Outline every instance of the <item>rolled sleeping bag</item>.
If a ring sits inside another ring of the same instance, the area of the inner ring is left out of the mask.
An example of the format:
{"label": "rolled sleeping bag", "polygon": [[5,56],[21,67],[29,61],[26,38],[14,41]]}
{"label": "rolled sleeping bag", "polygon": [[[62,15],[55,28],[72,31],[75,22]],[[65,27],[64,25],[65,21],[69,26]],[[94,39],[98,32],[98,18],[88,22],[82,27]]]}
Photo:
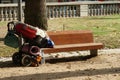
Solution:
{"label": "rolled sleeping bag", "polygon": [[31,46],[30,51],[29,50],[30,54],[35,55],[40,55],[40,48],[36,46]]}

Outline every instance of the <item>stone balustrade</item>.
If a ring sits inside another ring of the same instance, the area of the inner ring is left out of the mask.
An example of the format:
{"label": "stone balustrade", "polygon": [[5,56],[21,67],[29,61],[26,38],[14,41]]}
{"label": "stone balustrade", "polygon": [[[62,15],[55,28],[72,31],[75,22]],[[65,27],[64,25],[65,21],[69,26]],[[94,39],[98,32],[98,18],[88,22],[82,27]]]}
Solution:
{"label": "stone balustrade", "polygon": [[[66,18],[75,17],[73,18],[78,17],[94,16],[110,15],[120,14],[120,1],[106,1],[102,2],[98,1],[80,1],[76,2],[68,2],[56,3],[58,2],[50,3],[46,3],[47,7],[47,17],[50,18]],[[18,5],[16,4],[0,4],[0,21],[7,21],[18,20]],[[22,4],[23,8],[23,21],[24,19],[24,13],[25,5],[24,3]]]}

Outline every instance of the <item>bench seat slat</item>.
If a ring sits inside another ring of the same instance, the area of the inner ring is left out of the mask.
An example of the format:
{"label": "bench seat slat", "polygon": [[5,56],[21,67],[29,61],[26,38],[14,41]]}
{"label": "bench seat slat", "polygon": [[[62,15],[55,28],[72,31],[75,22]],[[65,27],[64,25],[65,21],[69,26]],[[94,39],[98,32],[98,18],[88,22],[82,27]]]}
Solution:
{"label": "bench seat slat", "polygon": [[55,44],[56,45],[60,45],[73,44],[87,43],[93,43],[94,39],[93,41],[93,36],[91,31],[84,30],[80,30],[78,31],[57,31],[53,32],[55,31],[51,32],[48,32],[49,37],[52,39]]}
{"label": "bench seat slat", "polygon": [[61,45],[57,45],[53,48],[43,48],[44,53],[50,53],[63,52],[75,51],[82,50],[92,50],[99,49],[103,48],[103,44],[101,43],[86,43],[82,44],[73,44]]}

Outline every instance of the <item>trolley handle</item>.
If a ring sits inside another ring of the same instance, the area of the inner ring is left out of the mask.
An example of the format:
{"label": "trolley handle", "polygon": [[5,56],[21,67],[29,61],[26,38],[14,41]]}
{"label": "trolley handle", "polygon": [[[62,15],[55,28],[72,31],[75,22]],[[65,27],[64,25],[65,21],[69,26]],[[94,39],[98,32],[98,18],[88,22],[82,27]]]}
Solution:
{"label": "trolley handle", "polygon": [[13,22],[9,22],[7,25],[8,29],[8,31],[13,31],[15,26],[15,22],[11,21]]}

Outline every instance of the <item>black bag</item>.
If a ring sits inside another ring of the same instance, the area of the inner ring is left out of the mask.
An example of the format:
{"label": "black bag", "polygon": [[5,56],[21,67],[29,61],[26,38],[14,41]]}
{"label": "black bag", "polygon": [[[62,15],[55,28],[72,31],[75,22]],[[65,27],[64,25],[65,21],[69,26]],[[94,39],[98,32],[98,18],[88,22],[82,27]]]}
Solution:
{"label": "black bag", "polygon": [[4,44],[11,47],[16,48],[20,47],[19,46],[19,42],[18,37],[13,33],[15,32],[9,31],[8,32],[5,37],[4,40]]}
{"label": "black bag", "polygon": [[36,36],[32,41],[30,44],[37,46],[41,48],[46,48],[47,46],[47,39],[45,38],[40,37],[42,36]]}
{"label": "black bag", "polygon": [[30,40],[30,45],[39,46],[37,47],[44,48],[51,48],[55,45],[52,44],[52,41],[47,39],[48,38],[43,38],[40,36],[36,36],[36,38],[34,38],[31,42]]}

